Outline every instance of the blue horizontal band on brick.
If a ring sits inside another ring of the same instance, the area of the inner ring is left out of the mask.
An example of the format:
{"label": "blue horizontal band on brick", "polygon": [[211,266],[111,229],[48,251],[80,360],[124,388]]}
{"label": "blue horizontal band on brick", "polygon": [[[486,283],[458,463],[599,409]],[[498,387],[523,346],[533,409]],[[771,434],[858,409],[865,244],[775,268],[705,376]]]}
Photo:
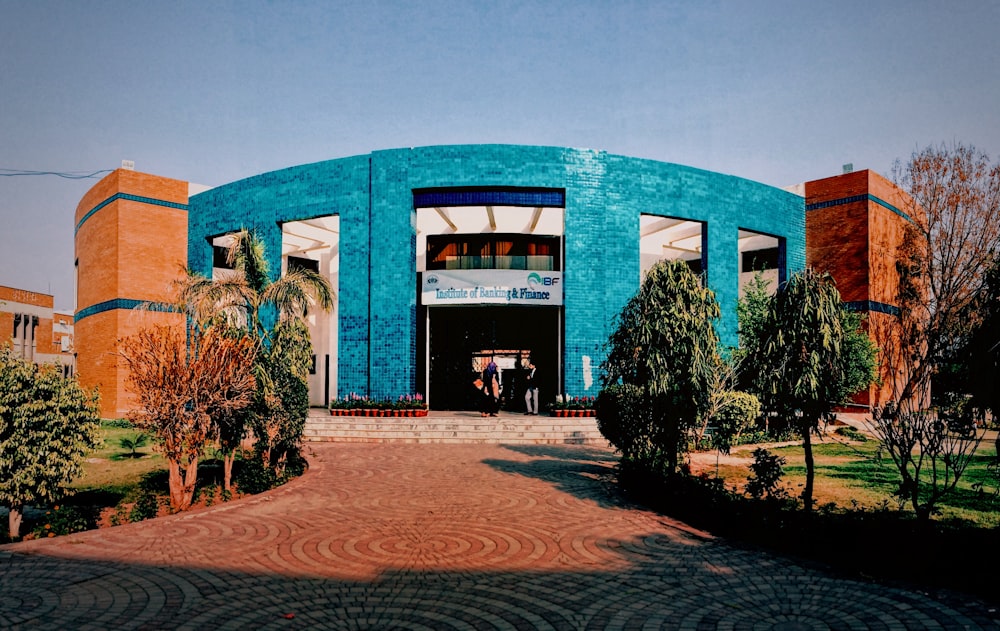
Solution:
{"label": "blue horizontal band on brick", "polygon": [[120,199],[139,202],[154,205],[178,209],[188,211],[188,205],[145,197],[133,195],[125,193],[116,193],[98,204],[84,215],[75,227],[74,234],[79,231],[80,227],[93,215],[101,209],[111,203]]}
{"label": "blue horizontal band on brick", "polygon": [[414,190],[414,208],[458,206],[482,206],[486,205],[536,207],[565,207],[565,192],[557,189],[529,189],[507,188],[473,189],[462,188],[456,189]]}
{"label": "blue horizontal band on brick", "polygon": [[136,308],[137,306],[147,304],[150,311],[167,312],[173,311],[173,306],[162,303],[149,303],[146,301],[118,298],[95,304],[80,310],[74,316],[74,324],[89,316],[112,310],[128,310]]}
{"label": "blue horizontal band on brick", "polygon": [[871,194],[863,194],[839,199],[815,203],[806,205],[806,211],[817,210],[834,206],[866,201],[871,201],[883,207],[900,216],[911,223],[915,223],[911,217],[900,209],[885,201]]}
{"label": "blue horizontal band on brick", "polygon": [[899,316],[901,312],[899,307],[875,301],[852,301],[843,303],[845,308],[850,311],[863,312],[874,312],[883,313],[894,316]]}

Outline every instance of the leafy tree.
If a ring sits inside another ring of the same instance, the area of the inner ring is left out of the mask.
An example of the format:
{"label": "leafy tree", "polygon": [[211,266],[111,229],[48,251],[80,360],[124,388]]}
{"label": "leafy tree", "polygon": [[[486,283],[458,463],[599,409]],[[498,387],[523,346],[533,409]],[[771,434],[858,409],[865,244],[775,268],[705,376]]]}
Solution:
{"label": "leafy tree", "polygon": [[[187,269],[185,277],[175,283],[176,296],[173,309],[187,316],[188,336],[199,336],[210,330],[230,338],[244,338],[254,346],[254,358],[261,354],[260,341],[248,334],[246,315],[231,303],[241,304],[237,298],[248,291],[244,283],[226,279],[215,281]],[[223,461],[223,487],[225,491],[232,491],[232,472],[237,450],[247,433],[246,419],[252,404],[238,408],[216,407],[208,412],[214,437],[218,442]]]}
{"label": "leafy tree", "polygon": [[879,382],[878,365],[879,349],[864,328],[865,318],[859,313],[841,309],[841,327],[844,333],[841,358],[843,377],[839,385],[841,390],[836,394],[835,401],[846,402],[855,394],[862,391]]}
{"label": "leafy tree", "polygon": [[[730,357],[724,357],[720,354],[716,356],[716,364],[709,381],[709,393],[708,402],[699,419],[699,423],[691,430],[692,437],[691,442],[695,445],[700,445],[711,424],[715,424],[717,430],[719,419],[719,413],[736,391],[735,386],[740,359],[730,352]],[[718,437],[718,431],[713,435]]]}
{"label": "leafy tree", "polygon": [[212,329],[190,337],[175,328],[156,325],[121,342],[121,354],[130,368],[126,386],[138,396],[138,407],[129,414],[135,425],[154,434],[167,461],[171,508],[182,511],[190,507],[194,496],[198,462],[213,434],[212,418],[232,413],[250,405],[255,385],[251,370],[256,349],[252,341],[245,337],[229,337]]}
{"label": "leafy tree", "polygon": [[81,473],[84,454],[100,445],[97,394],[85,391],[74,378],[65,378],[57,367],[50,365],[38,367],[15,355],[8,345],[0,348],[0,503],[9,509],[9,532],[11,539],[20,536],[23,506],[32,503],[58,501],[64,494],[66,485]]}
{"label": "leafy tree", "polygon": [[987,288],[988,274],[1000,253],[1000,164],[994,166],[987,155],[970,146],[956,144],[950,147],[929,147],[913,154],[905,165],[897,162],[895,176],[898,183],[910,196],[903,200],[903,210],[911,217],[898,253],[896,273],[899,277],[898,304],[901,314],[898,322],[887,332],[884,352],[894,353],[888,358],[903,366],[906,370],[891,372],[892,400],[899,406],[925,405],[930,399],[931,378],[938,369],[964,347],[965,340],[981,324],[983,314],[971,308]]}
{"label": "leafy tree", "polygon": [[619,384],[637,387],[642,406],[651,415],[647,448],[643,444],[636,453],[649,460],[648,464],[663,467],[667,474],[676,473],[679,456],[687,447],[687,434],[708,408],[714,371],[718,365],[718,338],[713,325],[720,313],[714,295],[690,269],[684,261],[660,261],[649,271],[638,292],[625,306],[609,339],[609,352],[602,365],[604,389]]}
{"label": "leafy tree", "polygon": [[780,486],[780,481],[784,473],[783,467],[787,463],[784,457],[774,454],[763,448],[757,448],[752,453],[755,461],[749,466],[751,473],[747,479],[745,490],[747,494],[755,499],[767,499],[780,500],[786,496],[785,490]]}
{"label": "leafy tree", "polygon": [[309,407],[308,396],[307,376],[311,360],[311,346],[309,341],[308,330],[303,322],[296,320],[278,322],[274,329],[272,345],[262,360],[262,373],[270,380],[268,387],[258,389],[255,405],[250,410],[250,424],[258,440],[257,448],[264,463],[280,474],[289,457],[298,451]]}
{"label": "leafy tree", "polygon": [[[773,313],[776,297],[769,292],[767,281],[759,274],[755,274],[738,303],[739,340],[741,345],[732,352],[738,373],[735,381],[740,389],[756,393],[770,402],[768,411],[780,412],[771,397],[765,397],[761,390],[760,367],[755,358],[762,354],[771,335],[771,328],[775,325]],[[849,311],[841,306],[838,311],[843,338],[838,359],[841,378],[837,381],[835,391],[831,398],[831,404],[846,403],[853,395],[867,388],[878,380],[878,348],[864,329],[864,320],[861,314]]]}
{"label": "leafy tree", "polygon": [[744,371],[740,369],[744,361],[752,351],[757,349],[760,341],[764,339],[766,332],[768,311],[771,307],[774,292],[770,288],[770,284],[760,272],[756,272],[744,289],[742,297],[737,301],[738,333],[739,344],[737,348],[732,350],[732,358],[738,374],[737,379],[740,389],[747,390],[753,381],[749,378],[753,367],[748,365],[749,371]]}
{"label": "leafy tree", "polygon": [[842,356],[845,336],[840,296],[830,276],[807,269],[792,276],[777,292],[766,315],[763,338],[759,338],[753,354],[756,358],[754,379],[755,387],[766,407],[795,419],[796,429],[802,434],[806,468],[806,482],[802,495],[806,511],[811,511],[815,469],[811,441],[812,433],[818,430],[820,419],[828,415],[846,393],[844,364]]}
{"label": "leafy tree", "polygon": [[987,155],[970,146],[956,144],[952,146],[930,147],[913,154],[907,164],[896,163],[896,181],[909,195],[901,201],[902,210],[910,217],[897,253],[895,269],[882,270],[897,280],[896,300],[899,317],[881,319],[873,329],[882,354],[882,375],[889,393],[873,410],[871,426],[901,475],[900,492],[921,519],[929,519],[938,501],[955,488],[984,434],[968,430],[982,412],[969,405],[951,406],[947,400],[960,401],[961,397],[936,397],[946,403],[937,410],[930,408],[932,380],[955,360],[989,317],[988,302],[982,303],[988,291],[989,274],[1000,252],[1000,165],[993,165]]}

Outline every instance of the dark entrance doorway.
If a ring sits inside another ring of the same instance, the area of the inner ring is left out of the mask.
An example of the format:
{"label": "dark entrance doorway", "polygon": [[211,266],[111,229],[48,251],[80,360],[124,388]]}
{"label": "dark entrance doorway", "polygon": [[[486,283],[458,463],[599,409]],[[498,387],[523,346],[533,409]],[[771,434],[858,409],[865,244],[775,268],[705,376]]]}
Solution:
{"label": "dark entrance doorway", "polygon": [[530,356],[536,365],[542,406],[551,402],[559,391],[559,367],[561,328],[560,307],[481,306],[461,307],[429,307],[429,394],[431,408],[441,410],[473,410],[478,408],[477,392],[472,382],[478,377],[477,368],[488,355],[494,355],[502,370],[503,388],[502,409],[523,413],[525,407],[524,396],[525,386],[522,362]]}

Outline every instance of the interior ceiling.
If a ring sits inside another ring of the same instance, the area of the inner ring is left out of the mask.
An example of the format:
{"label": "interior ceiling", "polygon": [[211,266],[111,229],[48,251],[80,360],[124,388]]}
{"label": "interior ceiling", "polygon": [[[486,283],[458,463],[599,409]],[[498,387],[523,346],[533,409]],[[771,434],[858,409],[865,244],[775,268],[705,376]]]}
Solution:
{"label": "interior ceiling", "polygon": [[744,230],[740,230],[738,238],[739,240],[739,252],[760,250],[774,248],[778,247],[779,242],[778,238],[768,235]]}
{"label": "interior ceiling", "polygon": [[[563,208],[544,207],[477,206],[426,208],[417,209],[417,231],[419,238],[431,234],[505,233],[551,235],[563,235]],[[643,214],[640,219],[641,251],[649,253],[682,255],[700,254],[703,226],[701,222]],[[305,220],[282,223],[282,254],[317,258],[319,251],[336,246],[339,241],[339,216],[326,216]],[[768,235],[740,229],[738,239],[738,247],[741,252],[778,247],[778,239]],[[227,234],[213,239],[213,245],[227,247],[232,240]]]}
{"label": "interior ceiling", "polygon": [[[640,220],[641,250],[648,253],[666,253],[675,255],[688,254],[700,254],[702,247],[702,232],[705,226],[701,222],[649,215],[643,215]],[[740,252],[778,247],[778,239],[769,235],[743,230],[738,232],[738,248]]]}
{"label": "interior ceiling", "polygon": [[317,258],[319,252],[336,246],[339,242],[339,216],[326,216],[305,220],[282,223],[282,254],[310,258]]}
{"label": "interior ceiling", "polygon": [[416,210],[418,236],[445,234],[509,233],[559,236],[563,234],[563,209],[548,207],[481,206],[420,208]]}
{"label": "interior ceiling", "polygon": [[679,257],[688,258],[701,253],[703,224],[699,222],[648,215],[642,215],[640,219],[640,248],[642,252],[659,256],[666,255],[671,258]]}
{"label": "interior ceiling", "polygon": [[[305,220],[282,223],[282,256],[289,255],[317,259],[320,251],[332,248],[336,249],[339,239],[339,216],[326,216]],[[213,239],[213,246],[224,247],[229,247],[232,241],[231,235],[226,234]]]}

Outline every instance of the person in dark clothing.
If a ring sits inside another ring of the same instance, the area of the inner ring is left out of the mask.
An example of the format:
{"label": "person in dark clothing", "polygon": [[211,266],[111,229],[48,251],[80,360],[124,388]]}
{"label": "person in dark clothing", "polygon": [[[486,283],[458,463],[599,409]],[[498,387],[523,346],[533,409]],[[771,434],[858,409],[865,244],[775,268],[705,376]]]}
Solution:
{"label": "person in dark clothing", "polygon": [[498,416],[499,409],[500,383],[499,370],[492,358],[482,373],[483,390],[485,397],[485,408],[481,416]]}
{"label": "person in dark clothing", "polygon": [[525,401],[526,405],[526,415],[538,415],[539,411],[538,387],[536,376],[536,367],[530,359],[527,364]]}

